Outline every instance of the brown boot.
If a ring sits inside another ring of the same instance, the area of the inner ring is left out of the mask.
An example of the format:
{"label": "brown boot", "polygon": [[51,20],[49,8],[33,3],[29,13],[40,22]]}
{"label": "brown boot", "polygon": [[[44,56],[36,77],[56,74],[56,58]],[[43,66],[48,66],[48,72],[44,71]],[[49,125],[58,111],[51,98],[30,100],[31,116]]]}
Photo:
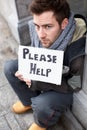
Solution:
{"label": "brown boot", "polygon": [[12,107],[12,111],[15,113],[20,114],[25,112],[30,109],[31,109],[31,106],[25,106],[19,101],[17,101]]}
{"label": "brown boot", "polygon": [[28,130],[46,130],[46,128],[43,128],[39,126],[35,123],[33,123]]}

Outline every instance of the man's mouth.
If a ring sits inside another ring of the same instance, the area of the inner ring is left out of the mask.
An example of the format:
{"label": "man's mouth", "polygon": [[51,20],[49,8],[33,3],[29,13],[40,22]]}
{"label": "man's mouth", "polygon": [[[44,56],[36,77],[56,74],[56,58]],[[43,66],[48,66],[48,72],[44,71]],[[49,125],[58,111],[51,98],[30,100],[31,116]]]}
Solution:
{"label": "man's mouth", "polygon": [[48,41],[49,40],[41,40],[42,43],[46,44]]}

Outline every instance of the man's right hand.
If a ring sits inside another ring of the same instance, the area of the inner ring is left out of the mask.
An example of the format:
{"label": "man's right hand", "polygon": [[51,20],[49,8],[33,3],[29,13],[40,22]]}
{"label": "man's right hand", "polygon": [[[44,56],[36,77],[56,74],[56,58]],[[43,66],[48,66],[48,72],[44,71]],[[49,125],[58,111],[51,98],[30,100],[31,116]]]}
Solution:
{"label": "man's right hand", "polygon": [[24,78],[22,74],[21,75],[19,71],[18,70],[15,74],[16,77],[20,80],[25,82],[26,84],[26,86],[27,84],[30,89],[31,84],[31,80]]}
{"label": "man's right hand", "polygon": [[19,73],[19,72],[18,70],[15,74],[15,75],[19,80],[24,81],[23,75]]}

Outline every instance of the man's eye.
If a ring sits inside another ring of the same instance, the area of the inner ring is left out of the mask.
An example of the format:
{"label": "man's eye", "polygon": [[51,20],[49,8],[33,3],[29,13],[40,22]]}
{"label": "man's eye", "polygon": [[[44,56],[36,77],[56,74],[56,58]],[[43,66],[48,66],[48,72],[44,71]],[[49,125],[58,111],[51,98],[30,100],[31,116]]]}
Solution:
{"label": "man's eye", "polygon": [[49,29],[53,26],[48,25],[44,28]]}

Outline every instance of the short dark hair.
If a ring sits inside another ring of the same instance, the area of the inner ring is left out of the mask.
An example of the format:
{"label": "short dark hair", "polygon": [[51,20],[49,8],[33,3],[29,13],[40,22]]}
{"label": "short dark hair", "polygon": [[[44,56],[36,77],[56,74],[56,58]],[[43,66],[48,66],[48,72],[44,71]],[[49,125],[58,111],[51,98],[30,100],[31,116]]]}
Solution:
{"label": "short dark hair", "polygon": [[58,21],[59,24],[61,24],[61,22],[62,22],[64,18],[69,18],[70,14],[70,8],[68,2],[65,0],[32,0],[32,1],[29,8],[30,12],[33,14],[39,15],[46,11],[53,11],[54,12],[54,16],[55,16],[57,21]]}

